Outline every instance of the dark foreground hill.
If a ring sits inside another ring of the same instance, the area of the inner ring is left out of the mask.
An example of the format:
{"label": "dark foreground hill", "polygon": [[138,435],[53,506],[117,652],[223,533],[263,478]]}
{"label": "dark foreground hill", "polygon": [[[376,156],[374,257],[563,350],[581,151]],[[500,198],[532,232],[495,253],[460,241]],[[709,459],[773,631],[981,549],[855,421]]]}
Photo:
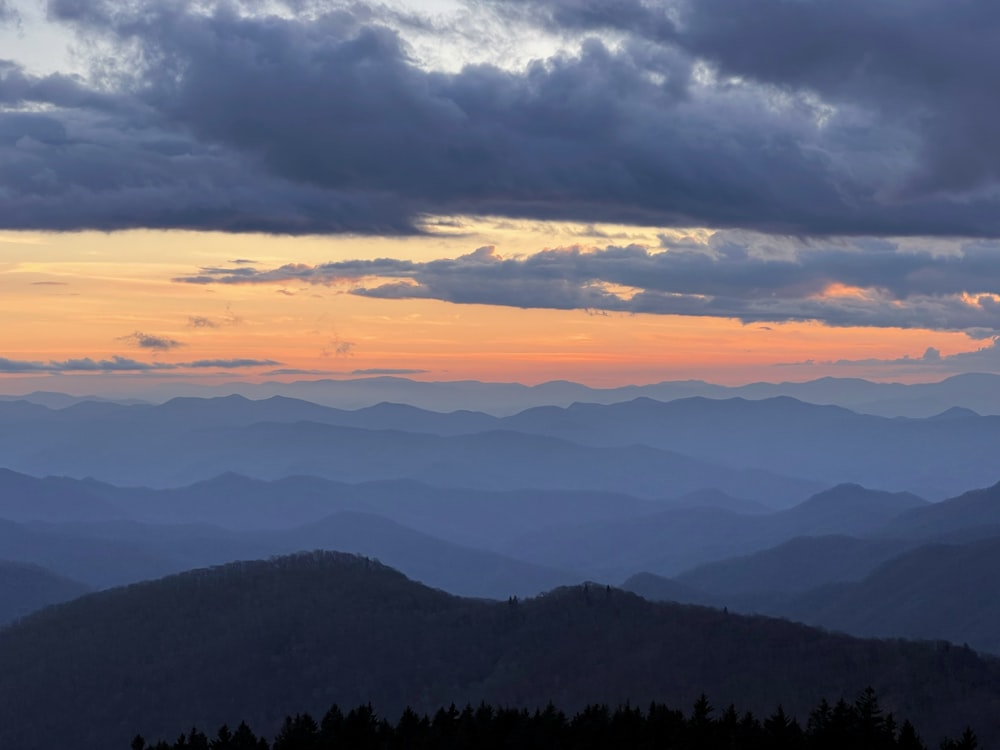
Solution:
{"label": "dark foreground hill", "polygon": [[27,750],[71,747],[80,750],[126,747],[137,730],[148,736],[174,736],[178,727],[236,725],[242,719],[272,735],[286,714],[305,710],[320,716],[333,702],[348,706],[371,702],[385,715],[397,715],[407,704],[423,712],[452,702],[537,707],[552,701],[569,712],[595,702],[689,706],[704,690],[718,706],[732,703],[765,716],[779,704],[801,717],[823,698],[851,700],[870,683],[887,709],[915,719],[918,731],[933,745],[942,735],[957,736],[971,723],[986,744],[1000,739],[1000,662],[945,645],[857,640],[781,621],[743,617],[703,608],[651,603],[625,592],[594,585],[558,590],[536,599],[493,603],[457,598],[414,583],[395,571],[360,557],[316,552],[263,562],[233,564],[95,594],[43,611],[0,632],[0,747]]}

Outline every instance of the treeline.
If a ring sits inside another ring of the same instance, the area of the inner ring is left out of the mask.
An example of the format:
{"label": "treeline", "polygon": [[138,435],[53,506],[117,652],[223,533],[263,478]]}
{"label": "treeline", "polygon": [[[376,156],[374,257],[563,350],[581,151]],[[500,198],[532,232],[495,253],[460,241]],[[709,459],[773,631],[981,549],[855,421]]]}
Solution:
{"label": "treeline", "polygon": [[[369,704],[344,712],[335,704],[319,722],[307,713],[287,717],[271,744],[243,722],[235,731],[223,725],[213,738],[194,728],[171,743],[162,740],[151,746],[140,734],[133,739],[131,750],[620,750],[653,750],[844,750],[928,750],[908,719],[899,724],[893,715],[883,711],[873,690],[869,687],[852,704],[842,699],[832,706],[824,700],[811,711],[804,726],[780,707],[763,721],[748,712],[739,713],[733,705],[717,713],[703,694],[688,714],[653,702],[646,711],[626,705],[611,711],[607,705],[592,705],[570,718],[550,704],[542,711],[489,706],[440,709],[431,717],[406,709],[395,725],[377,715]],[[968,728],[959,740],[947,739],[940,743],[941,750],[974,750],[979,747],[975,734]]]}

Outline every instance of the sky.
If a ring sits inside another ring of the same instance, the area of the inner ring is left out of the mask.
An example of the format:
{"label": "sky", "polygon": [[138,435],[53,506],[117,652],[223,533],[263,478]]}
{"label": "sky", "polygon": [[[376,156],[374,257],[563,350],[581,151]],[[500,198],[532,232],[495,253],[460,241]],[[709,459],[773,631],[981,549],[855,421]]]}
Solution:
{"label": "sky", "polygon": [[697,378],[722,383],[842,376],[914,383],[966,372],[1000,372],[1000,137],[995,127],[1000,101],[1000,4],[940,0],[617,0],[395,0],[385,3],[327,0],[0,0],[0,392],[93,389],[93,383],[224,382],[398,375],[430,380],[544,381],[561,378],[601,386]]}

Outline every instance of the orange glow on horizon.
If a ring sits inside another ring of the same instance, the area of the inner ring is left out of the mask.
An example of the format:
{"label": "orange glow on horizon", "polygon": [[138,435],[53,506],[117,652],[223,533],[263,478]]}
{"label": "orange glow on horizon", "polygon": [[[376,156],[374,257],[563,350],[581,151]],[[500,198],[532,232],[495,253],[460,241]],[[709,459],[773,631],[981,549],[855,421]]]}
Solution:
{"label": "orange glow on horizon", "polygon": [[[961,333],[873,328],[833,328],[814,323],[743,324],[733,319],[464,305],[424,299],[388,300],[351,295],[342,287],[296,282],[253,285],[181,284],[170,281],[204,266],[222,267],[236,260],[253,260],[260,268],[363,257],[441,258],[462,255],[496,237],[476,234],[411,238],[286,238],[154,232],[132,232],[109,235],[94,233],[58,235],[0,235],[0,357],[13,361],[57,362],[88,357],[97,360],[115,356],[169,364],[222,359],[274,360],[281,365],[206,371],[184,370],[142,374],[142,378],[181,377],[193,381],[295,379],[303,377],[350,377],[357,370],[422,370],[411,377],[426,380],[470,379],[534,383],[563,378],[601,387],[691,378],[733,384],[757,380],[807,380],[829,374],[901,381],[938,380],[950,373],[915,362],[905,368],[824,364],[844,360],[918,358],[932,345],[945,356],[982,347]],[[496,230],[504,240],[504,256],[539,248],[541,232],[536,226]],[[128,337],[136,331],[178,343],[167,348],[144,348]],[[866,291],[839,285],[826,289],[823,296],[859,296]],[[572,245],[573,232],[563,226],[554,237]],[[316,374],[274,376],[271,370],[297,370]],[[3,383],[20,382],[24,376],[2,375]],[[609,290],[628,296],[632,288],[608,286]]]}

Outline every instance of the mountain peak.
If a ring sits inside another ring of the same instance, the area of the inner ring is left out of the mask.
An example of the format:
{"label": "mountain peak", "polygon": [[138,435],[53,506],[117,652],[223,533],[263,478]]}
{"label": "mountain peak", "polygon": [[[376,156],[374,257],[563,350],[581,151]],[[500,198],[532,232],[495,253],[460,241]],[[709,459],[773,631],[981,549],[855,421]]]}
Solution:
{"label": "mountain peak", "polygon": [[977,411],[963,407],[955,406],[928,418],[928,420],[936,421],[940,421],[969,418],[977,418],[981,416]]}

